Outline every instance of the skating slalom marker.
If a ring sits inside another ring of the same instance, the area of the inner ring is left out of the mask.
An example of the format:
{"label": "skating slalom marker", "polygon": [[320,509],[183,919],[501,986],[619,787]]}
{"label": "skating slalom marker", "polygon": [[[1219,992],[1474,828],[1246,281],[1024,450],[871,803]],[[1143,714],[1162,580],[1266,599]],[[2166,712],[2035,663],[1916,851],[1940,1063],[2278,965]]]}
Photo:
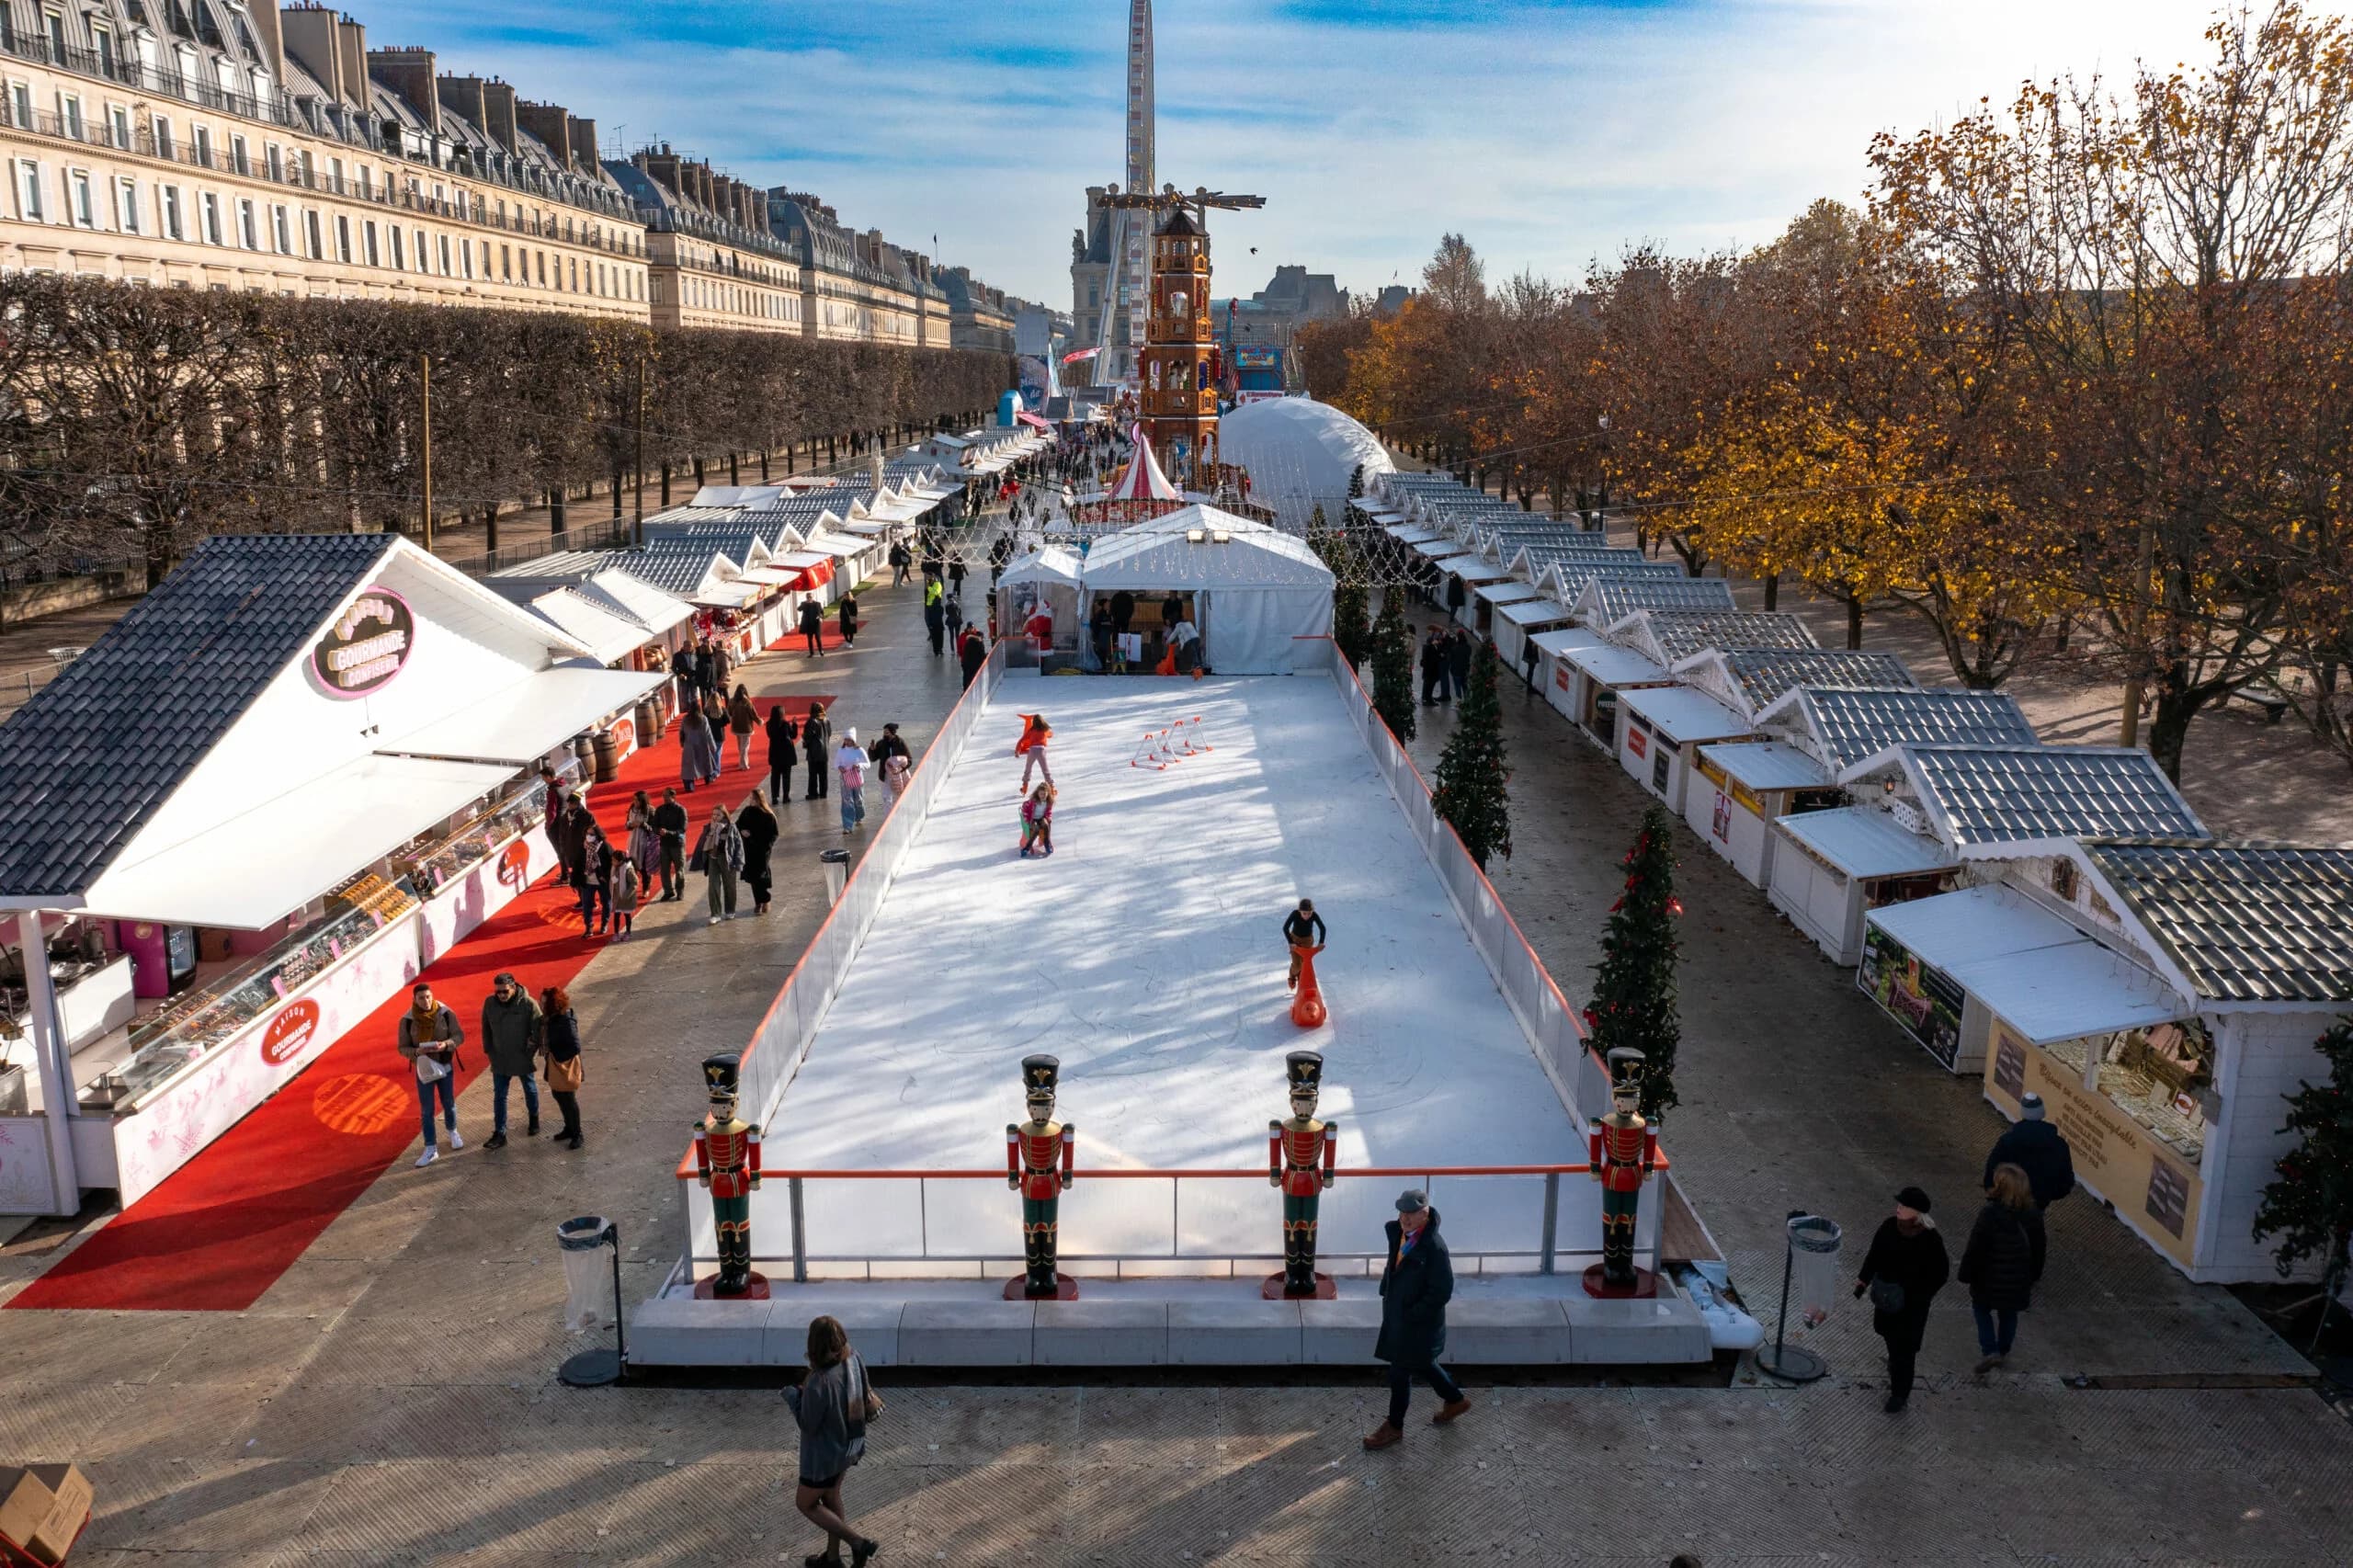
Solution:
{"label": "skating slalom marker", "polygon": [[1168,761],[1175,759],[1166,744],[1166,731],[1157,732],[1146,732],[1131,759],[1131,767],[1149,767],[1154,770],[1165,770]]}
{"label": "skating slalom marker", "polygon": [[1212,752],[1214,748],[1205,742],[1195,743],[1200,733],[1201,716],[1196,715],[1190,719],[1179,721],[1172,729],[1178,733],[1183,749],[1176,755],[1188,756]]}

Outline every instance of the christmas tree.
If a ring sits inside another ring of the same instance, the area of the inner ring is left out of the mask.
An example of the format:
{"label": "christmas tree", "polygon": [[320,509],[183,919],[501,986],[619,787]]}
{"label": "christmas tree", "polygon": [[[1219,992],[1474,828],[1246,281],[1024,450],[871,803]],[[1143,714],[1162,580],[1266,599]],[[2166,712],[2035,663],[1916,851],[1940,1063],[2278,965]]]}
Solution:
{"label": "christmas tree", "polygon": [[1358,499],[1365,494],[1364,485],[1364,465],[1358,462],[1353,470],[1347,496],[1351,500]]}
{"label": "christmas tree", "polygon": [[1412,740],[1415,733],[1415,707],[1413,685],[1414,642],[1402,612],[1401,594],[1386,589],[1373,634],[1372,649],[1373,676],[1372,702],[1376,710],[1400,743]]}
{"label": "christmas tree", "polygon": [[2323,1271],[2322,1322],[2325,1325],[2328,1304],[2344,1283],[2353,1254],[2353,1023],[2339,1022],[2314,1042],[2330,1065],[2330,1082],[2319,1085],[2301,1081],[2298,1093],[2285,1096],[2290,1108],[2282,1131],[2299,1135],[2299,1146],[2278,1162],[2279,1178],[2265,1187],[2252,1230],[2256,1241],[2280,1236],[2273,1256],[2279,1273],[2285,1277],[2307,1257],[2319,1260]]}
{"label": "christmas tree", "polygon": [[1673,890],[1674,859],[1669,846],[1670,819],[1662,807],[1647,810],[1636,842],[1623,860],[1627,873],[1621,895],[1611,908],[1593,997],[1586,1011],[1589,1046],[1605,1058],[1611,1048],[1631,1047],[1646,1054],[1640,1113],[1652,1119],[1678,1103],[1672,1077],[1679,1030],[1676,999],[1677,939],[1673,923],[1683,912]]}
{"label": "christmas tree", "polygon": [[1439,817],[1450,824],[1475,862],[1484,870],[1492,856],[1511,857],[1506,762],[1496,687],[1498,662],[1492,644],[1482,642],[1472,665],[1468,691],[1461,699],[1454,732],[1446,744],[1438,769],[1432,805]]}

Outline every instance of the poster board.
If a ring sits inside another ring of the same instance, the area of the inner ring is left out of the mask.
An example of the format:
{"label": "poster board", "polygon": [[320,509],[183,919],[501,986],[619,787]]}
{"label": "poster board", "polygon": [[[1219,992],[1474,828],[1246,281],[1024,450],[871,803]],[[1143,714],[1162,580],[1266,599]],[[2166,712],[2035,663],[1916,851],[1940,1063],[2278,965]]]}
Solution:
{"label": "poster board", "polygon": [[2049,1116],[2070,1144],[2077,1183],[2111,1204],[2118,1215],[2159,1250],[2186,1268],[2193,1267],[2203,1186],[2200,1174],[2102,1095],[2085,1087],[2081,1071],[2042,1049],[2028,1043],[1997,1018],[1985,1070],[1985,1096],[2015,1119],[2022,1095],[2029,1090],[2042,1096]]}
{"label": "poster board", "polygon": [[1917,956],[1875,924],[1866,923],[1856,985],[1873,998],[1904,1029],[1948,1071],[1954,1071],[1961,1044],[1961,1018],[1966,998],[1963,989],[1945,971]]}

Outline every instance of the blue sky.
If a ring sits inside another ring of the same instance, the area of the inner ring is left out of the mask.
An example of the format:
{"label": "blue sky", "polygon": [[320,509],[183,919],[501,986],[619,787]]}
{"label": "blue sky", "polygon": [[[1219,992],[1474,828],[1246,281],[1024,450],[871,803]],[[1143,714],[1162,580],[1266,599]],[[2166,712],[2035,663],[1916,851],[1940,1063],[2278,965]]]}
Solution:
{"label": "blue sky", "polygon": [[[1984,95],[2003,102],[2024,77],[2204,58],[2208,0],[1163,0],[1156,6],[1159,178],[1267,196],[1267,210],[1218,220],[1220,286],[1256,289],[1278,262],[1303,262],[1355,288],[1413,280],[1443,230],[1464,232],[1499,276],[1525,268],[1569,281],[1635,240],[1687,250],[1763,243],[1816,196],[1857,199],[1871,134],[1946,121]],[[815,190],[854,224],[966,266],[995,285],[1067,308],[1069,245],[1087,186],[1120,179],[1126,0],[857,0],[843,4],[581,0],[351,1],[373,44],[433,47],[444,70],[502,75],[523,94],[598,119],[607,156],[658,138],[745,178]]]}

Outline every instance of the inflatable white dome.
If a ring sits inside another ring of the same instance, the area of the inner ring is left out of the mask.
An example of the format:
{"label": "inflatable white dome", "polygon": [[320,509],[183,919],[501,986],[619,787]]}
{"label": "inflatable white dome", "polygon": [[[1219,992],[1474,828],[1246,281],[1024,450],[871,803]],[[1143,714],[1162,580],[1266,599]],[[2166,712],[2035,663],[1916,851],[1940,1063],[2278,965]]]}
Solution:
{"label": "inflatable white dome", "polygon": [[1351,478],[1359,464],[1366,470],[1368,489],[1372,475],[1392,470],[1393,463],[1377,437],[1357,420],[1332,405],[1303,397],[1283,397],[1245,403],[1221,418],[1219,432],[1221,461],[1247,469],[1251,478],[1250,500],[1272,507],[1281,527],[1304,532],[1318,504],[1332,527],[1342,522]]}

